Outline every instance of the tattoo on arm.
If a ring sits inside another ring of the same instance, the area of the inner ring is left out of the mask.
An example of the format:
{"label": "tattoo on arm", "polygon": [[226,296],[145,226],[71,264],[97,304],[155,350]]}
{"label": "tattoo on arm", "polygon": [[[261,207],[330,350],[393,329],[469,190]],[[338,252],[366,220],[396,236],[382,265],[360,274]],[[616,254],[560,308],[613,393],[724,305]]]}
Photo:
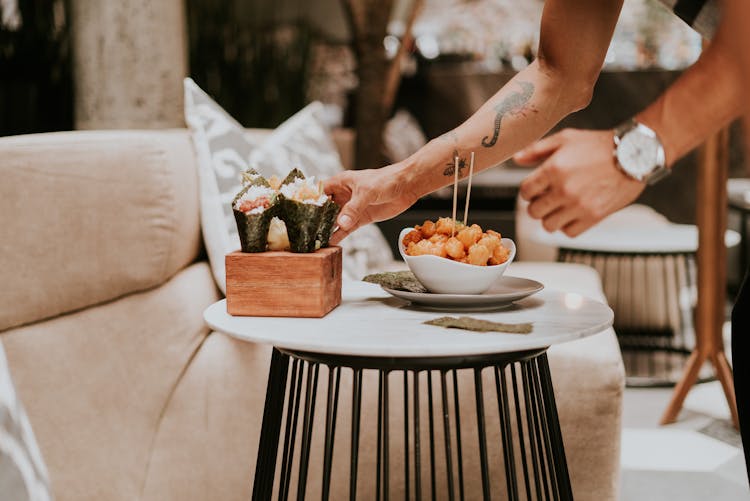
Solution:
{"label": "tattoo on arm", "polygon": [[455,159],[458,158],[458,162],[459,177],[462,175],[463,171],[466,166],[466,156],[460,156],[458,150],[454,150],[453,155],[450,162],[446,163],[446,167],[443,173],[446,176],[454,176],[455,170]]}
{"label": "tattoo on arm", "polygon": [[507,96],[498,104],[495,107],[496,116],[494,124],[494,129],[492,137],[486,135],[482,140],[481,145],[488,148],[495,145],[498,139],[500,131],[501,123],[506,114],[512,114],[523,113],[527,108],[528,103],[534,91],[534,86],[531,82],[517,82],[521,88],[521,92],[515,92]]}

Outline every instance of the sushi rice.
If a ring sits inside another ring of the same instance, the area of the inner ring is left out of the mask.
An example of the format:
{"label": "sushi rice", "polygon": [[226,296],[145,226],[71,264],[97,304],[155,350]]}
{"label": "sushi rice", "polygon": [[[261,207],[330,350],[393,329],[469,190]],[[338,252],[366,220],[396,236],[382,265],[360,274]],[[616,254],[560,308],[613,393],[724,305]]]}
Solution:
{"label": "sushi rice", "polygon": [[322,182],[316,183],[314,176],[309,178],[297,178],[293,181],[282,186],[279,191],[287,199],[318,206],[323,206],[329,199],[328,195],[324,194]]}

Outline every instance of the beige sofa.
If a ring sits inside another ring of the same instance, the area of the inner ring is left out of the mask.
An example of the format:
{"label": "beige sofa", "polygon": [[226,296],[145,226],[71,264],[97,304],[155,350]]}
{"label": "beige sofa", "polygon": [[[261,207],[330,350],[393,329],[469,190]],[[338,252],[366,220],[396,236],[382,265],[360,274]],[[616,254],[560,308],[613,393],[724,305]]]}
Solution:
{"label": "beige sofa", "polygon": [[[237,500],[249,498],[263,406],[270,348],[240,342],[206,329],[201,311],[219,297],[201,248],[196,163],[186,130],[137,132],[76,132],[0,138],[0,340],[5,346],[13,377],[26,407],[48,467],[57,500]],[[624,376],[617,342],[612,331],[550,349],[550,359],[575,499],[602,501],[616,498],[619,466],[620,416]],[[598,277],[591,269],[574,265],[514,263],[509,273],[539,279],[551,288],[562,287],[602,298]],[[346,496],[346,467],[337,471],[333,500]],[[310,497],[317,498],[315,481],[319,461],[312,461]],[[468,487],[467,500],[478,497],[479,482]]]}

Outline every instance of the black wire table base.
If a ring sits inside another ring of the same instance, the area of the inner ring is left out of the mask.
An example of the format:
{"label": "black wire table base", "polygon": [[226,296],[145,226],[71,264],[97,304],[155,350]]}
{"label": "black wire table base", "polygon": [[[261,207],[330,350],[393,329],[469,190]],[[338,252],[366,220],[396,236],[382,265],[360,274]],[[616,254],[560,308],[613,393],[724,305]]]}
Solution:
{"label": "black wire table base", "polygon": [[[328,500],[332,495],[332,479],[348,484],[348,499],[465,499],[554,500],[573,499],[547,357],[545,349],[486,356],[400,359],[333,356],[273,349],[253,489],[253,500],[263,500],[313,497]],[[377,386],[377,402],[365,397],[364,379]],[[325,398],[325,415],[315,415],[317,398]],[[337,430],[337,422],[350,418],[348,430]],[[341,391],[343,376],[351,386],[351,394]],[[361,445],[366,434],[375,435],[374,444]],[[308,479],[311,461],[320,479]],[[365,418],[377,423],[375,428],[361,424]],[[365,474],[375,478],[369,484],[361,479]],[[363,377],[374,370],[377,377]],[[494,457],[488,450],[499,451]]]}

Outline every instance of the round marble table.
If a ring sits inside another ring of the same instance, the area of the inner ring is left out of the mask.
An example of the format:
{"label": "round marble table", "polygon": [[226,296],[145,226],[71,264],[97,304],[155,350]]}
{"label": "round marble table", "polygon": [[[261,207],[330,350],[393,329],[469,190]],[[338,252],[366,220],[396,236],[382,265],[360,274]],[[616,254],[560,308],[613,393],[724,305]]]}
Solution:
{"label": "round marble table", "polygon": [[[463,493],[464,479],[461,457],[461,414],[466,418],[466,409],[454,404],[452,417],[447,409],[448,389],[458,405],[457,371],[473,371],[482,490],[488,499],[493,487],[488,465],[481,372],[485,369],[494,371],[498,406],[502,408],[500,421],[506,479],[504,490],[507,499],[551,497],[555,499],[572,499],[563,445],[546,354],[548,346],[592,335],[612,326],[613,312],[608,306],[577,294],[546,290],[498,311],[466,314],[472,317],[507,323],[532,322],[532,334],[476,333],[425,325],[424,321],[461,312],[430,311],[393,297],[371,283],[343,281],[342,304],[322,319],[251,317],[230,317],[223,300],[207,308],[203,316],[210,327],[245,341],[272,344],[274,348],[270,368],[252,499],[272,499],[278,454],[283,455],[277,486],[279,500],[288,498],[293,467],[298,468],[297,499],[305,497],[319,367],[328,367],[327,403],[325,425],[322,498],[328,499],[341,369],[353,371],[350,477],[350,500],[356,497],[362,393],[362,371],[378,370],[378,427],[376,499],[389,492],[389,374],[403,373],[404,397],[405,493],[421,498],[420,407],[420,379],[426,379],[429,387],[429,430],[433,432],[433,373],[443,398],[442,429],[455,431],[443,434],[449,500]],[[430,442],[430,474],[434,485],[435,444]],[[298,417],[302,411],[300,449],[295,453]],[[286,421],[283,444],[280,439],[282,422]],[[458,451],[457,462],[453,462],[452,446]],[[413,484],[409,486],[409,470],[414,471]]]}

